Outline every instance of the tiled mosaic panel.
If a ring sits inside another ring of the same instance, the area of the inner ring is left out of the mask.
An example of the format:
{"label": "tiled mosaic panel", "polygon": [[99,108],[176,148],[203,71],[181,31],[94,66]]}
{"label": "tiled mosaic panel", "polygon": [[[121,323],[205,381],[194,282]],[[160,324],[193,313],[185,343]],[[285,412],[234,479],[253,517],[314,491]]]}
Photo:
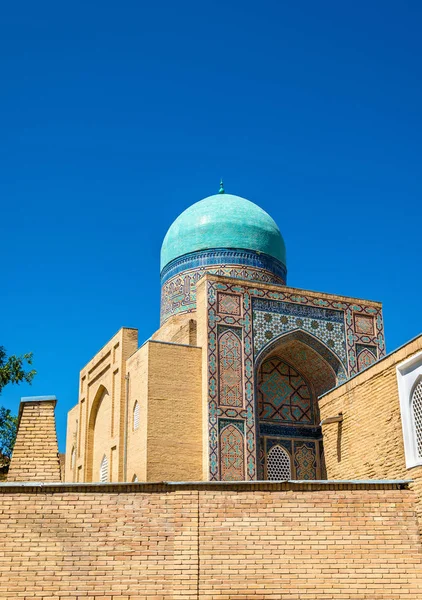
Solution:
{"label": "tiled mosaic panel", "polygon": [[[254,392],[255,386],[252,323],[252,299],[274,300],[297,305],[297,307],[332,309],[338,313],[343,313],[343,321],[345,328],[347,367],[349,376],[357,373],[357,363],[356,350],[357,344],[367,344],[376,346],[379,359],[385,355],[382,315],[380,308],[372,305],[349,303],[342,298],[313,296],[293,290],[271,287],[267,289],[257,288],[242,281],[237,282],[209,281],[207,285],[208,309],[208,366],[209,388],[209,450],[210,480],[221,480],[221,470],[219,438],[219,424],[228,417],[241,419],[244,425],[245,453],[245,478],[250,481],[264,476],[265,453],[262,437],[258,437],[259,443],[257,443],[257,425],[258,417],[255,413],[255,403]],[[223,407],[218,405],[218,335],[224,327],[235,327],[242,330],[244,407]],[[243,296],[241,316],[219,314],[217,306],[217,292],[237,294]],[[356,313],[367,315],[374,318],[375,332],[373,336],[356,333],[354,317]],[[295,428],[296,437],[303,439],[320,435],[316,427],[288,426],[284,428]],[[327,350],[327,346],[315,336],[312,348],[328,362],[330,358],[323,352],[324,348],[335,362],[335,354]],[[309,340],[309,334],[303,330],[297,330],[290,335],[296,336],[300,334]],[[273,429],[273,425],[267,422],[266,428]],[[271,346],[271,341],[265,350]]]}
{"label": "tiled mosaic panel", "polygon": [[243,403],[242,356],[241,339],[231,330],[228,328],[219,335],[218,342],[219,387],[219,404],[223,406],[230,406],[241,407]]}
{"label": "tiled mosaic panel", "polygon": [[300,480],[313,480],[317,479],[317,465],[316,444],[312,442],[299,442],[295,441],[294,446],[294,457],[296,478]]}
{"label": "tiled mosaic panel", "polygon": [[[256,462],[256,432],[254,412],[253,375],[253,362],[251,354],[252,343],[250,317],[244,318],[245,304],[244,296],[240,295],[242,303],[241,316],[220,314],[217,300],[218,292],[223,291],[234,293],[225,286],[221,290],[218,282],[207,282],[207,294],[209,307],[208,322],[208,349],[209,383],[209,449],[210,480],[221,480],[221,460],[218,440],[222,422],[229,418],[241,419],[244,427],[245,453],[245,479],[252,480],[257,479]],[[218,346],[219,337],[224,331],[232,330],[242,341],[242,376],[243,406],[224,406],[220,404],[219,374],[221,370]],[[235,282],[232,287],[236,287]]]}
{"label": "tiled mosaic panel", "polygon": [[162,284],[181,273],[193,270],[199,268],[215,267],[219,265],[223,267],[230,265],[266,271],[272,274],[274,283],[286,283],[287,270],[285,265],[277,259],[264,253],[242,249],[212,248],[214,249],[201,250],[186,254],[175,259],[163,268],[160,275]]}
{"label": "tiled mosaic panel", "polygon": [[369,316],[361,315],[355,315],[355,331],[360,334],[370,335],[374,335],[374,318]]}
{"label": "tiled mosaic panel", "polygon": [[283,280],[272,273],[261,269],[235,265],[223,265],[225,266],[205,267],[200,267],[183,272],[170,279],[163,284],[161,290],[161,324],[163,324],[170,316],[186,312],[191,312],[196,310],[196,285],[199,279],[206,273],[232,277],[244,280],[258,281],[264,283],[277,283],[284,284]]}
{"label": "tiled mosaic panel", "polygon": [[376,359],[374,355],[368,349],[364,349],[359,353],[357,358],[358,362],[358,368],[359,372],[362,371],[370,366],[376,362]]}
{"label": "tiled mosaic panel", "polygon": [[257,356],[260,350],[275,338],[284,333],[298,329],[305,331],[320,340],[337,355],[343,364],[347,366],[347,361],[344,318],[344,312],[329,309],[305,306],[284,302],[278,302],[273,300],[253,299],[253,323],[255,356]]}
{"label": "tiled mosaic panel", "polygon": [[[321,441],[317,440],[315,441],[291,440],[283,438],[265,438],[261,440],[262,453],[263,457],[262,462],[262,473],[261,477],[264,479],[275,479],[280,472],[281,466],[271,465],[271,460],[274,454],[278,457],[282,458],[287,456],[289,460],[290,479],[307,480],[314,480],[320,478],[318,455]],[[287,465],[283,463],[284,471],[282,476],[277,479],[285,479],[288,473]],[[283,451],[282,455],[279,449]]]}
{"label": "tiled mosaic panel", "polygon": [[261,367],[258,388],[259,418],[263,420],[277,421],[286,424],[303,424],[307,425],[314,424],[314,410],[311,392],[300,374],[292,367],[277,357],[273,357],[263,362]]}
{"label": "tiled mosaic panel", "polygon": [[217,297],[218,307],[217,309],[219,314],[223,314],[236,316],[240,316],[241,312],[241,297],[238,295],[230,294],[218,293]]}
{"label": "tiled mosaic panel", "polygon": [[347,379],[345,370],[335,355],[330,353],[321,342],[301,331],[295,331],[287,334],[287,337],[278,338],[271,344],[265,348],[268,353],[275,351],[281,356],[284,361],[294,366],[302,375],[306,381],[311,382],[316,395],[319,396],[328,390],[336,386],[336,379],[339,381]]}
{"label": "tiled mosaic panel", "polygon": [[245,479],[244,472],[244,440],[242,432],[233,424],[228,424],[220,431],[220,450],[221,472],[221,480],[226,481],[241,481]]}
{"label": "tiled mosaic panel", "polygon": [[378,356],[377,347],[373,345],[363,344],[356,344],[355,349],[356,347],[356,354],[358,355],[360,354],[362,350],[366,349],[373,354],[376,360]]}

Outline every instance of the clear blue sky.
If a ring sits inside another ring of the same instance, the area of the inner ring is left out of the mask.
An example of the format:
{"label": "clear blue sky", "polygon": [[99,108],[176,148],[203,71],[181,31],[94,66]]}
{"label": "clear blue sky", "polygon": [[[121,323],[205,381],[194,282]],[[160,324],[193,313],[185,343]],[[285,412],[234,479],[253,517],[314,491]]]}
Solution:
{"label": "clear blue sky", "polygon": [[34,365],[38,372],[32,386],[6,387],[0,402],[17,412],[20,396],[55,394],[60,449],[64,450],[66,413],[77,402],[79,370],[121,326],[138,327],[141,343],[159,327],[159,254],[162,238],[174,218],[190,204],[217,191],[221,175],[228,191],[256,202],[273,216],[285,237],[288,255],[288,283],[292,286],[383,301],[387,348],[390,352],[422,331],[421,223],[422,103],[422,3],[378,1],[218,2],[120,2],[11,2],[3,4],[0,25],[0,174],[2,269],[0,343],[11,353],[34,352]]}

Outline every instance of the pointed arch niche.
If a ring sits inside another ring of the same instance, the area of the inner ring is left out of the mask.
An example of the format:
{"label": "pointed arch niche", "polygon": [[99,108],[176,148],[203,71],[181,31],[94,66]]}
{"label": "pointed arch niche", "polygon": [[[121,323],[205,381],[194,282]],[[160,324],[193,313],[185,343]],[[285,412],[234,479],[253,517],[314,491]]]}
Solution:
{"label": "pointed arch niche", "polygon": [[226,481],[241,481],[245,479],[244,450],[244,437],[237,423],[228,423],[220,433],[220,448],[221,470],[221,480]]}
{"label": "pointed arch niche", "polygon": [[[299,330],[284,334],[271,342],[260,353],[255,361],[256,387],[256,413],[258,417],[258,423],[260,455],[260,479],[274,478],[274,457],[289,457],[291,478],[307,480],[324,478],[322,431],[319,426],[320,420],[318,405],[318,397],[346,379],[346,371],[337,356],[319,340],[306,332]],[[283,473],[288,473],[285,465]]]}
{"label": "pointed arch niche", "polygon": [[[86,482],[99,481],[99,467],[104,456],[108,456],[110,451],[111,419],[111,399],[107,389],[101,384],[95,395],[91,408],[88,423],[86,478]],[[111,471],[108,475],[111,481],[112,474]]]}

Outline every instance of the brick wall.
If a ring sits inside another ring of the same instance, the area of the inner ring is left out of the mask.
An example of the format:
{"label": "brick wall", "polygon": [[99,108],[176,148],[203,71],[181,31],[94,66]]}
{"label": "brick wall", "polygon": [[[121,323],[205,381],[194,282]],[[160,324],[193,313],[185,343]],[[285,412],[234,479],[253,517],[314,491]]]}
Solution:
{"label": "brick wall", "polygon": [[178,315],[174,315],[167,320],[151,337],[152,340],[171,342],[182,344],[195,345],[197,344],[196,330],[196,324],[195,313],[185,313]]}
{"label": "brick wall", "polygon": [[[132,481],[133,475],[137,475],[139,481],[199,481],[202,475],[201,414],[201,348],[152,340],[143,345],[127,362],[127,371],[130,377],[130,400],[128,443],[128,481]],[[133,428],[132,413],[135,400],[139,402],[140,412],[139,428],[134,432]]]}
{"label": "brick wall", "polygon": [[406,469],[396,370],[397,365],[422,349],[422,335],[386,357],[346,383],[320,398],[319,403],[321,420],[343,412],[343,422],[338,424],[330,424],[323,426],[324,450],[328,479],[390,479],[394,478],[411,479],[417,500],[417,508],[420,518],[422,531],[422,467]]}
{"label": "brick wall", "polygon": [[57,482],[61,481],[61,471],[56,432],[54,411],[56,403],[56,399],[22,399],[19,410],[17,438],[15,444],[7,478],[8,481],[34,481]]}
{"label": "brick wall", "polygon": [[401,484],[239,483],[235,484],[178,484],[45,485],[41,487],[0,484],[0,536],[3,541],[0,553],[0,597],[12,600],[16,598],[126,600],[134,598],[235,599],[385,600],[403,598],[422,599],[421,564],[421,545],[414,513],[414,495]]}
{"label": "brick wall", "polygon": [[201,348],[154,342],[149,342],[148,398],[147,469],[147,481],[197,481],[201,479],[202,471],[202,455],[201,434],[202,430],[201,411],[201,366],[202,352]]}

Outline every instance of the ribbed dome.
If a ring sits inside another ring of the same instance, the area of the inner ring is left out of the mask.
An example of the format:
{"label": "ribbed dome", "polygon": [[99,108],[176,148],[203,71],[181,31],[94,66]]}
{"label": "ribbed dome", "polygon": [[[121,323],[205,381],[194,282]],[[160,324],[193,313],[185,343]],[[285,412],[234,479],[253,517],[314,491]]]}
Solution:
{"label": "ribbed dome", "polygon": [[173,260],[186,254],[202,250],[217,248],[240,249],[251,250],[271,256],[286,265],[285,248],[284,240],[276,223],[267,213],[254,203],[238,196],[227,194],[216,194],[200,201],[187,208],[171,225],[164,239],[161,250],[161,270]]}

